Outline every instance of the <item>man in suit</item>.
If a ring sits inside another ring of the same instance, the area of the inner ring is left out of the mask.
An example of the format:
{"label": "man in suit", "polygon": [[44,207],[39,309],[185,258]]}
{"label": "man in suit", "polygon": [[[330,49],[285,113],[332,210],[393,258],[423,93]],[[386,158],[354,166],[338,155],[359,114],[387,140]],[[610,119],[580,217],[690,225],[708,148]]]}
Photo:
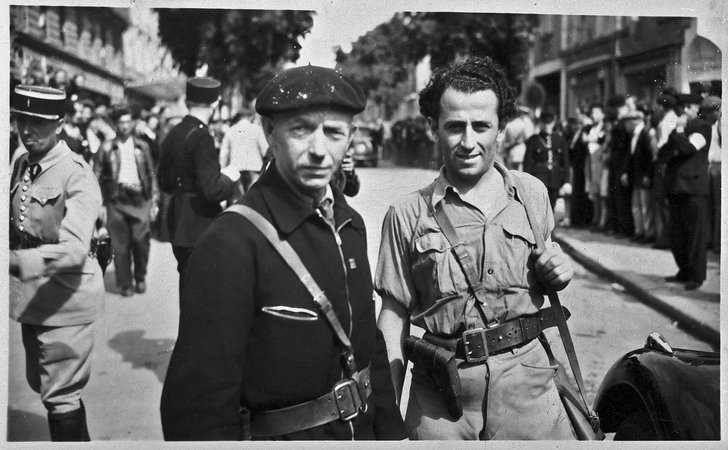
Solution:
{"label": "man in suit", "polygon": [[218,105],[221,87],[220,82],[212,78],[193,78],[187,81],[186,92],[186,102],[189,112],[167,135],[162,144],[162,153],[158,173],[159,186],[163,191],[172,195],[167,216],[173,252],[177,260],[181,287],[183,283],[189,256],[200,237],[212,221],[214,217],[222,211],[220,203],[234,194],[236,183],[240,178],[240,171],[231,165],[221,170],[213,138],[209,130],[208,125]]}
{"label": "man in suit", "polygon": [[545,107],[539,119],[541,123],[539,132],[526,140],[526,151],[523,161],[523,171],[532,175],[539,179],[547,188],[552,209],[554,208],[559,195],[559,191],[563,185],[569,181],[568,177],[570,165],[567,143],[560,131],[555,129],[556,121],[556,111],[550,107]]}
{"label": "man in suit", "polygon": [[630,155],[627,166],[627,173],[622,174],[621,181],[623,186],[632,186],[631,206],[635,230],[632,240],[639,243],[654,243],[654,231],[652,217],[652,205],[651,190],[654,170],[653,157],[654,141],[646,126],[644,109],[632,112],[628,117],[627,128],[631,134],[630,145]]}
{"label": "man in suit", "polygon": [[687,121],[685,115],[679,119],[675,129],[669,136],[666,150],[669,157],[666,169],[667,190],[670,209],[670,234],[672,251],[679,270],[675,275],[666,277],[668,282],[684,282],[686,290],[695,290],[701,286],[706,277],[707,261],[706,257],[708,234],[708,206],[709,186],[708,155],[712,134],[711,123],[704,118],[707,111],[703,110],[697,117]]}
{"label": "man in suit", "polygon": [[101,187],[107,215],[107,225],[112,241],[117,286],[121,295],[125,297],[132,296],[134,292],[141,293],[146,292],[146,273],[150,249],[152,210],[157,192],[157,188],[150,149],[146,143],[133,135],[137,119],[129,108],[121,107],[112,111],[111,118],[116,126],[116,137],[111,141],[106,141],[95,155],[94,164],[94,171]]}
{"label": "man in suit", "polygon": [[624,236],[631,237],[635,231],[631,212],[631,185],[622,183],[623,175],[627,174],[630,155],[630,143],[631,135],[627,128],[627,116],[633,108],[623,95],[615,95],[606,103],[617,111],[617,122],[612,129],[608,163],[609,175],[608,192],[610,229],[614,232]]}

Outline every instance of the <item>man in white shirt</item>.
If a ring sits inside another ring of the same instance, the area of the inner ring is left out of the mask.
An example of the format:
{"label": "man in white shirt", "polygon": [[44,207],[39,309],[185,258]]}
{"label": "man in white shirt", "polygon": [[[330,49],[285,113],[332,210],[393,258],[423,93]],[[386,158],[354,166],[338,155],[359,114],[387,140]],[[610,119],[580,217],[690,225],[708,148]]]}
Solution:
{"label": "man in white shirt", "polygon": [[114,253],[114,260],[117,285],[120,294],[125,297],[132,296],[134,292],[141,293],[146,292],[146,284],[145,280],[149,255],[151,234],[150,227],[153,199],[157,194],[156,178],[154,174],[151,154],[147,144],[133,135],[136,119],[128,108],[121,107],[113,111],[112,116],[117,128],[116,139],[104,143],[95,157],[94,170],[99,180],[108,222],[107,227],[111,236]]}
{"label": "man in white shirt", "polygon": [[720,233],[721,223],[721,165],[722,139],[720,126],[721,100],[719,97],[711,96],[704,100],[701,109],[706,120],[712,123],[711,139],[708,154],[710,185],[710,195],[709,202],[710,216],[709,223],[711,230],[709,237],[709,244],[716,253],[720,251],[721,243]]}

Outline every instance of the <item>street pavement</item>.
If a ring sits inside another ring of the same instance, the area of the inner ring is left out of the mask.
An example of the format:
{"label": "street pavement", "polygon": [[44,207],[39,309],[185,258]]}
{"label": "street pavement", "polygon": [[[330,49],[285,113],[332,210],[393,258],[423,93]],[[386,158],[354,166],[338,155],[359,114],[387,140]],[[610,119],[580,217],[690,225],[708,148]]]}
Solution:
{"label": "street pavement", "polygon": [[676,275],[678,269],[670,250],[654,249],[649,245],[636,244],[626,239],[584,229],[557,227],[552,236],[572,258],[592,271],[616,283],[641,301],[661,311],[673,319],[680,327],[705,340],[717,348],[720,344],[720,290],[721,274],[719,256],[712,251],[708,251],[707,279],[699,289],[692,291],[686,291],[683,284],[669,283],[664,280],[666,276]]}
{"label": "street pavement", "polygon": [[[717,327],[719,298],[716,286],[719,273],[716,259],[712,255],[709,264],[709,279],[698,292],[685,295],[678,286],[665,286],[660,280],[676,271],[669,252],[653,250],[583,230],[557,229],[553,235],[574,259],[602,275],[610,275],[607,281],[577,265],[575,279],[561,299],[573,311],[570,325],[587,384],[587,396],[590,403],[601,379],[611,363],[624,353],[642,345],[647,334],[654,329],[663,332],[676,347],[707,349],[705,345],[681,333],[671,322],[683,319],[666,317],[633,300],[631,286],[638,285],[656,297],[662,290],[674,297],[680,297],[687,315],[697,317],[696,303],[715,313],[708,322]],[[152,241],[147,293],[126,298],[115,293],[113,264],[105,276],[107,287],[105,312],[96,324],[96,346],[94,350],[91,381],[84,392],[84,401],[89,412],[89,426],[93,440],[103,441],[162,440],[159,407],[163,380],[177,333],[178,301],[176,263],[169,244]],[[360,170],[363,192],[349,201],[363,215],[368,231],[368,254],[374,271],[380,237],[382,220],[390,204],[435,178],[437,172],[421,169],[385,168]],[[30,390],[25,382],[24,358],[19,325],[9,320],[8,409],[8,441],[43,441],[49,439],[45,411],[36,393]],[[626,275],[640,276],[653,283],[649,285],[639,280],[630,284]],[[406,411],[406,398],[403,398],[402,411]],[[556,216],[562,212],[559,204]]]}

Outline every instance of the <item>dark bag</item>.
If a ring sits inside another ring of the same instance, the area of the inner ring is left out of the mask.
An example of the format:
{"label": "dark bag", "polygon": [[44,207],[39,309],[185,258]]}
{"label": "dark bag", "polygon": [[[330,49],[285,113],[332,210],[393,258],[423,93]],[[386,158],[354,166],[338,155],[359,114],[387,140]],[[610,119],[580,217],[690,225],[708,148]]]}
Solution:
{"label": "dark bag", "polygon": [[403,348],[405,358],[413,363],[419,369],[423,369],[432,380],[439,392],[445,397],[448,411],[457,421],[463,414],[461,402],[461,386],[455,353],[430,343],[423,339],[412,336],[404,337]]}
{"label": "dark bag", "polygon": [[90,255],[91,256],[97,259],[104,275],[106,269],[113,259],[113,250],[111,244],[111,237],[107,235],[99,237],[92,237]]}

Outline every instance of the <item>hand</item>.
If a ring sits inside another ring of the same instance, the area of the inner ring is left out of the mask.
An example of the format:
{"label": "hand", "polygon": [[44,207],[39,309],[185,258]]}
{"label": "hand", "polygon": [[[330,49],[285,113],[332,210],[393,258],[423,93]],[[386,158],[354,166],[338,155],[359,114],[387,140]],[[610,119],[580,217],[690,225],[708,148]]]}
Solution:
{"label": "hand", "polygon": [[341,166],[341,167],[344,172],[353,172],[355,168],[354,162],[352,157],[350,156],[346,156],[343,160]]}
{"label": "hand", "polygon": [[536,259],[534,267],[538,277],[545,287],[558,291],[566,287],[573,277],[574,273],[569,261],[562,250],[557,246],[553,246],[544,250],[534,250],[533,253]]}
{"label": "hand", "polygon": [[236,182],[240,179],[240,171],[235,167],[231,165],[230,165],[221,170],[221,173],[231,179],[231,181]]}
{"label": "hand", "polygon": [[620,179],[622,186],[627,187],[629,183],[628,175],[626,173],[621,175]]}

